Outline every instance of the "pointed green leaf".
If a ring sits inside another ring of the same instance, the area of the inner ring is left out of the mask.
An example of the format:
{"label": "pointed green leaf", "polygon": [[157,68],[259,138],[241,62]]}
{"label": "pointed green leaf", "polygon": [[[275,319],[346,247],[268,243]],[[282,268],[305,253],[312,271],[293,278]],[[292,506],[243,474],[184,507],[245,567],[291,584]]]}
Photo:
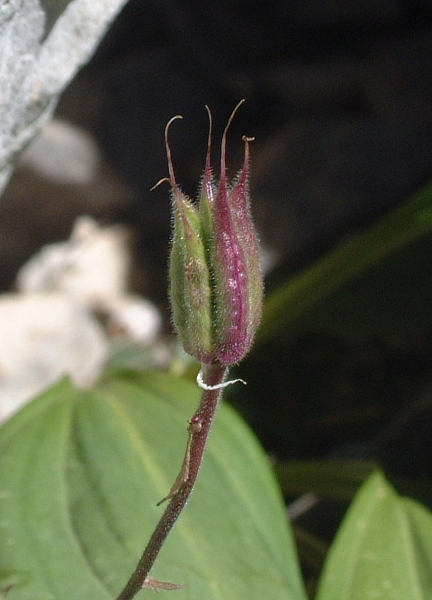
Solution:
{"label": "pointed green leaf", "polygon": [[376,472],[367,480],[358,493],[344,520],[328,555],[320,582],[317,600],[423,600],[432,598],[432,515],[425,509],[413,501],[402,500],[380,473]]}
{"label": "pointed green leaf", "polygon": [[[47,392],[27,407],[0,430],[0,588],[14,583],[7,600],[109,600],[115,598],[131,573],[163,509],[155,505],[169,490],[181,465],[187,438],[187,421],[195,410],[199,397],[197,386],[161,373],[149,373],[142,375],[109,376],[92,392],[75,390],[66,380]],[[230,408],[222,405],[212,432],[202,471],[191,499],[160,555],[152,573],[156,579],[187,584],[185,589],[172,592],[178,600],[236,600],[240,599],[305,600],[304,593],[291,534],[287,527],[281,498],[266,458],[250,431]],[[140,593],[143,598],[153,595],[150,589]]]}

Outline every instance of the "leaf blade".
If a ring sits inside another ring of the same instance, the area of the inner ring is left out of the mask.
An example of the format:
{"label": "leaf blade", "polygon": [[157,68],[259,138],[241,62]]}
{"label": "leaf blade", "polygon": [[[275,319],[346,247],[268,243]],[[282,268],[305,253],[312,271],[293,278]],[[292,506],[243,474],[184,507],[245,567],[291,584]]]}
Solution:
{"label": "leaf blade", "polygon": [[[406,508],[406,504],[386,481],[380,472],[375,472],[361,488],[346,516],[329,553],[319,585],[317,600],[364,600],[364,598],[373,598],[385,600],[423,600],[432,596],[431,583],[421,576],[419,566],[426,561],[429,574],[432,566],[430,559],[421,549],[413,533],[412,520]],[[431,517],[428,513],[429,527],[432,527]]]}
{"label": "leaf blade", "polygon": [[[19,415],[5,427],[0,445],[0,466],[2,498],[0,509],[3,542],[0,557],[0,571],[16,571],[23,576],[18,576],[18,584],[9,591],[8,598],[24,600],[44,600],[50,597],[67,597],[72,600],[87,596],[99,600],[108,600],[110,597],[88,568],[70,524],[64,493],[64,473],[69,420],[73,399],[77,393],[68,382],[64,381],[46,393]],[[61,571],[66,560],[70,566],[69,575],[65,581],[56,574]],[[32,586],[24,585],[31,580]]]}
{"label": "leaf blade", "polygon": [[[109,375],[92,391],[76,391],[68,382],[52,390],[25,409],[0,432],[0,448],[2,456],[24,465],[33,472],[30,478],[12,477],[9,469],[0,469],[0,491],[8,480],[25,513],[29,511],[28,502],[34,507],[25,517],[33,526],[26,533],[11,505],[0,504],[0,520],[8,519],[14,529],[10,535],[16,550],[11,554],[0,546],[0,572],[16,573],[25,564],[22,582],[10,591],[11,600],[51,600],[76,599],[107,600],[115,597],[132,571],[162,511],[155,504],[168,490],[180,466],[187,438],[187,420],[194,412],[199,396],[197,387],[160,372],[129,376]],[[232,600],[244,597],[254,600],[269,594],[273,600],[304,600],[305,596],[291,534],[287,526],[279,491],[262,450],[241,420],[227,406],[222,406],[212,433],[202,472],[191,500],[163,549],[152,574],[158,580],[186,583],[186,589],[176,591],[176,599]],[[49,575],[43,574],[38,561],[29,561],[28,552],[48,531],[50,536],[45,549],[36,546]],[[25,439],[41,452],[41,440],[45,439],[44,452],[32,462],[30,448],[24,453],[19,439]],[[54,465],[43,484],[29,488],[29,481],[40,479],[44,464]],[[43,520],[38,519],[43,497],[50,507]]]}

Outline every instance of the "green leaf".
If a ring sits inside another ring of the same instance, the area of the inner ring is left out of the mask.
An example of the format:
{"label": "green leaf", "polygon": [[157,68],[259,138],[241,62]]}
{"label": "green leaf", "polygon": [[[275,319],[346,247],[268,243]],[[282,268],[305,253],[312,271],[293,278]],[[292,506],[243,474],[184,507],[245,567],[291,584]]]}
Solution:
{"label": "green leaf", "polygon": [[257,342],[264,341],[283,328],[316,330],[316,328],[353,333],[364,332],[366,328],[380,331],[396,327],[422,327],[425,321],[432,323],[430,296],[432,281],[429,258],[432,247],[432,237],[427,235],[432,232],[432,184],[422,189],[409,200],[376,223],[350,238],[310,268],[302,272],[268,296],[265,303],[262,324],[258,332]]}
{"label": "green leaf", "polygon": [[[198,403],[199,392],[196,386],[163,373],[109,375],[94,391],[78,391],[65,380],[30,404],[0,430],[0,588],[14,583],[7,600],[107,600],[115,598],[131,573],[163,509],[155,505],[169,490],[181,465],[187,438],[186,426]],[[304,600],[305,596],[291,534],[287,527],[279,490],[264,454],[249,430],[232,409],[223,405],[217,417],[202,470],[192,498],[161,552],[152,573],[156,579],[186,584],[186,589],[172,592],[178,600],[237,600],[241,599]],[[153,592],[146,590],[139,595],[150,596]]]}
{"label": "green leaf", "polygon": [[423,600],[432,598],[432,515],[424,508],[413,501],[402,499],[386,481],[380,472],[376,472],[367,480],[358,493],[343,522],[329,553],[319,585],[317,600],[363,600],[367,599],[388,600]]}

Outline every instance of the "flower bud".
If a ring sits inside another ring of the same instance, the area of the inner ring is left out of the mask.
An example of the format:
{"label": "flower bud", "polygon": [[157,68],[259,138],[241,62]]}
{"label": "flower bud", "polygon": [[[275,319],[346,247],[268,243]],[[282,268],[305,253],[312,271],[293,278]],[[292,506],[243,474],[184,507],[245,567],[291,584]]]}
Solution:
{"label": "flower bud", "polygon": [[[186,351],[203,363],[211,362],[213,346],[211,294],[211,287],[209,267],[207,263],[206,250],[203,240],[202,227],[198,210],[180,190],[175,180],[168,143],[167,148],[172,195],[173,231],[169,270],[170,290],[170,297],[173,323],[180,337]],[[166,132],[167,136],[169,126],[173,119],[167,125]]]}
{"label": "flower bud", "polygon": [[250,166],[249,146],[250,138],[244,137],[245,155],[243,168],[230,186],[227,181],[226,170],[226,138],[228,129],[238,107],[233,112],[223,134],[221,150],[221,171],[219,184],[214,181],[210,162],[211,118],[206,164],[198,208],[180,190],[175,179],[167,137],[168,129],[173,119],[168,124],[166,130],[166,143],[173,207],[173,223],[174,227],[170,259],[170,296],[174,325],[187,352],[203,363],[218,362],[225,366],[229,366],[240,361],[249,350],[261,317],[263,286],[260,267],[258,239],[251,218],[248,186]]}

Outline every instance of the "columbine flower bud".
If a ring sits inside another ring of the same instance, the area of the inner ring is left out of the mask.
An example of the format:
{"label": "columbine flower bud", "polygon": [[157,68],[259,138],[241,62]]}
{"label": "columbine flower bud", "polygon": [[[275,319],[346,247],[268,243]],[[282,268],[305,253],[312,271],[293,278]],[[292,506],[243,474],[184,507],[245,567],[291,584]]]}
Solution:
{"label": "columbine flower bud", "polygon": [[226,136],[230,124],[241,101],[233,112],[223,134],[221,150],[221,171],[219,184],[214,180],[210,163],[211,121],[205,171],[201,189],[199,207],[193,204],[180,190],[175,178],[167,136],[171,120],[166,127],[166,144],[172,196],[174,229],[170,259],[170,295],[174,325],[187,352],[203,363],[218,362],[225,366],[229,366],[240,361],[249,350],[261,317],[263,284],[260,268],[258,239],[251,219],[248,187],[250,166],[249,147],[250,138],[244,137],[245,155],[243,168],[230,186],[227,181],[226,170]]}

